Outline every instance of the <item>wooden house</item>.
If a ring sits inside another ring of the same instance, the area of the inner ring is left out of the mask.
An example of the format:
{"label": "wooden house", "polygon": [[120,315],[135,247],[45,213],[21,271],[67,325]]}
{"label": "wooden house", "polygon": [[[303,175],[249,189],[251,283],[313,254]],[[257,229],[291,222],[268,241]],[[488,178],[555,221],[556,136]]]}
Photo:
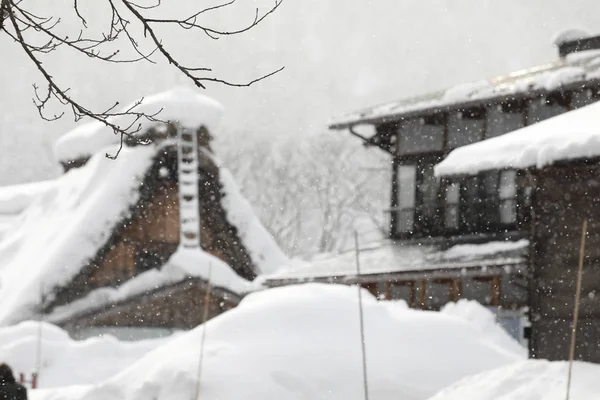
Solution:
{"label": "wooden house", "polygon": [[[78,337],[105,331],[135,337],[146,337],[194,327],[202,323],[207,309],[210,318],[236,306],[244,294],[252,288],[251,281],[260,273],[269,271],[287,260],[241,196],[228,172],[218,166],[210,149],[211,123],[197,125],[219,110],[215,105],[191,91],[179,90],[147,100],[150,104],[167,110],[169,120],[175,120],[180,109],[195,115],[194,126],[178,124],[154,124],[139,131],[153,143],[141,145],[138,140],[128,140],[115,161],[104,155],[119,148],[119,142],[97,148],[89,147],[94,140],[104,144],[106,132],[98,125],[79,129],[64,140],[60,159],[67,173],[57,179],[43,184],[37,193],[31,186],[6,188],[4,192],[16,198],[27,190],[32,193],[15,222],[26,223],[17,233],[6,232],[0,242],[0,302],[7,307],[0,314],[0,323],[8,324],[27,318],[41,318],[59,325]],[[182,211],[181,204],[193,210],[200,218],[191,224]],[[17,271],[29,263],[30,278],[17,277]],[[181,144],[184,136],[195,144],[185,152]],[[196,239],[198,244],[195,248],[182,247],[186,239]],[[191,176],[185,183],[182,179],[182,168]],[[39,251],[44,257],[41,261],[30,256]],[[0,190],[0,215],[2,210],[2,190]],[[182,182],[190,186],[185,193]]]}
{"label": "wooden house", "polygon": [[529,343],[530,355],[535,358],[563,360],[568,358],[575,305],[575,294],[584,219],[588,221],[579,316],[575,355],[577,359],[600,363],[600,347],[598,343],[600,332],[600,298],[597,294],[600,288],[600,102],[516,131],[504,136],[461,148],[450,154],[435,170],[447,182],[462,182],[487,171],[515,171],[518,177],[517,188],[529,192],[527,206],[524,212],[530,215],[528,234],[531,249],[527,269],[531,329]]}
{"label": "wooden house", "polygon": [[[515,243],[527,243],[532,215],[528,211],[531,193],[529,188],[517,184],[521,172],[510,170],[491,170],[456,181],[439,180],[434,174],[434,166],[455,149],[502,135],[592,103],[600,98],[600,36],[563,42],[559,46],[559,58],[554,62],[483,81],[461,84],[446,90],[376,106],[337,118],[331,122],[330,129],[347,131],[364,142],[365,146],[377,148],[390,155],[392,172],[390,185],[391,203],[387,212],[389,216],[389,242],[384,245],[393,247],[395,256],[371,259],[367,255],[374,250],[367,249],[361,277],[353,266],[333,277],[316,267],[296,275],[271,277],[270,284],[275,285],[310,279],[325,279],[349,282],[361,281],[381,297],[402,298],[415,307],[438,308],[446,302],[462,298],[475,299],[502,313],[511,308],[518,316],[528,303],[526,278],[528,245],[519,247],[518,254],[502,251],[486,251],[504,246],[515,249]],[[471,252],[482,255],[467,261],[456,259],[443,261],[447,252],[454,253],[458,246],[471,246]],[[410,255],[419,249],[423,253],[415,263]],[[480,286],[486,289],[469,291]]]}

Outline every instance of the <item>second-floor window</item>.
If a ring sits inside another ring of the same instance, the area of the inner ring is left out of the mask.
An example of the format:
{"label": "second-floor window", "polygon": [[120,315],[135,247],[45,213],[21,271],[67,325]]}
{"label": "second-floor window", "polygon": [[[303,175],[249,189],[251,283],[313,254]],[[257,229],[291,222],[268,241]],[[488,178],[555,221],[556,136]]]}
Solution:
{"label": "second-floor window", "polygon": [[492,171],[455,181],[448,182],[445,187],[444,194],[444,228],[447,233],[479,233],[499,231],[514,228],[518,221],[517,209],[518,195],[516,176],[516,171],[506,170],[502,171]]}

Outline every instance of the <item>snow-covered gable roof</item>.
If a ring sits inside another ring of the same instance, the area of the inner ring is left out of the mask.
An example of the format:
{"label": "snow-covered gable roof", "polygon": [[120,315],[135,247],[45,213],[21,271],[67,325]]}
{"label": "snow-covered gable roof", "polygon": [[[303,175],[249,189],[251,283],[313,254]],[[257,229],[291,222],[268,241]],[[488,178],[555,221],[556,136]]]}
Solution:
{"label": "snow-covered gable roof", "polygon": [[554,62],[490,79],[460,84],[448,89],[411,98],[375,106],[360,111],[347,114],[331,120],[329,124],[331,128],[340,129],[350,126],[363,123],[375,123],[395,120],[412,115],[430,113],[435,111],[462,107],[476,104],[482,101],[500,98],[515,97],[526,94],[550,92],[562,87],[600,79],[600,54],[598,50],[570,54]]}
{"label": "snow-covered gable roof", "polygon": [[32,307],[40,303],[42,295],[48,295],[55,287],[67,284],[96,253],[107,240],[114,226],[123,219],[139,196],[138,188],[155,155],[157,148],[153,145],[133,148],[124,148],[116,160],[107,159],[102,152],[94,155],[84,167],[72,170],[57,179],[48,191],[36,199],[21,215],[18,224],[11,226],[11,232],[0,243],[0,324],[9,324],[31,316]]}
{"label": "snow-covered gable roof", "polygon": [[[213,132],[217,127],[223,112],[223,106],[215,100],[186,87],[181,87],[146,97],[132,110],[138,113],[144,113],[148,115],[155,115],[161,121],[178,122],[185,126],[196,127],[203,125]],[[54,153],[57,159],[64,162],[90,156],[106,146],[120,142],[120,136],[115,134],[113,130],[100,122],[95,121],[80,125],[58,139],[54,148]],[[139,129],[137,133],[143,134],[150,128],[163,125],[164,123],[142,119],[133,126],[137,129],[139,123]],[[110,118],[109,122],[125,128],[132,123],[132,119],[129,115]],[[128,110],[134,105],[130,104],[121,111]]]}
{"label": "snow-covered gable roof", "polygon": [[[529,244],[527,240],[505,241],[490,242],[483,244],[467,244],[457,245],[446,250],[441,250],[432,245],[408,245],[389,242],[380,243],[360,251],[360,261],[361,275],[422,271],[451,268],[463,268],[483,265],[488,261],[490,265],[511,265],[523,262]],[[290,280],[310,280],[314,278],[335,277],[351,277],[357,275],[356,260],[356,255],[353,250],[335,255],[326,255],[305,264],[283,270],[273,274],[262,277],[265,281]]]}
{"label": "snow-covered gable roof", "polygon": [[440,163],[435,168],[435,175],[440,176],[475,174],[482,171],[497,169],[523,169],[532,167],[539,168],[563,160],[594,158],[600,156],[600,102],[592,104],[517,130],[507,134],[455,149]]}

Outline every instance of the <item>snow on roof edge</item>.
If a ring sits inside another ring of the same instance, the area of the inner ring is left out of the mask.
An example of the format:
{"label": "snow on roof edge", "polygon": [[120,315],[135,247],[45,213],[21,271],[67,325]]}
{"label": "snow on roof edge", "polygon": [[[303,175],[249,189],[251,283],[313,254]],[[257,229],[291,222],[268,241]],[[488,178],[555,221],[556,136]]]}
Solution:
{"label": "snow on roof edge", "polygon": [[[217,128],[224,110],[223,106],[219,102],[192,89],[182,86],[163,92],[144,97],[139,105],[134,102],[123,108],[121,112],[132,109],[137,113],[144,113],[148,115],[153,115],[159,112],[156,117],[164,121],[176,121],[188,127],[199,127],[205,124],[213,133]],[[103,147],[120,142],[120,137],[109,127],[98,121],[93,121],[79,125],[59,138],[54,144],[54,154],[57,159],[64,162],[90,156]],[[144,133],[152,127],[159,125],[163,122],[151,121],[142,118],[133,125],[140,128],[138,133]],[[125,127],[131,125],[133,118],[125,116],[109,117],[109,122]]]}
{"label": "snow on roof edge", "polygon": [[455,149],[441,162],[434,167],[434,173],[437,177],[476,174],[484,171],[500,169],[512,169],[541,168],[559,161],[592,158],[600,157],[600,101],[575,110],[567,112],[532,125],[527,126],[506,134]]}
{"label": "snow on roof edge", "polygon": [[[492,101],[506,97],[513,97],[520,94],[545,93],[567,85],[576,85],[583,82],[600,81],[600,50],[589,50],[571,54],[564,59],[517,71],[505,75],[477,81],[471,81],[460,83],[442,90],[432,92],[409,98],[383,103],[331,118],[327,124],[330,129],[343,129],[354,125],[374,123],[376,121],[388,119],[394,120],[435,110],[476,104],[485,101]],[[584,66],[590,70],[585,70]]]}

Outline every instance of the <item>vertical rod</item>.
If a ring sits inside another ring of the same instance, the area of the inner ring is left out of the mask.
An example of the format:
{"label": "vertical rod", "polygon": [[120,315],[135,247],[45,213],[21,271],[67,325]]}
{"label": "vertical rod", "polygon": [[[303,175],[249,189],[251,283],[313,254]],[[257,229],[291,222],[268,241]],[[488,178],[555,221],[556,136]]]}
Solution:
{"label": "vertical rod", "polygon": [[43,310],[45,303],[46,298],[45,298],[43,290],[43,283],[40,286],[40,291],[41,307],[39,321],[38,326],[37,339],[36,354],[36,358],[35,373],[38,378],[36,380],[36,384],[41,372],[41,367],[42,359],[41,361],[42,347],[42,338]]}
{"label": "vertical rod", "polygon": [[355,230],[354,234],[355,244],[356,260],[356,264],[358,283],[359,312],[360,329],[361,339],[362,360],[363,374],[363,378],[364,396],[365,400],[369,400],[366,356],[365,343],[364,322],[362,300],[362,288],[360,282],[360,254],[359,247],[358,234]]}
{"label": "vertical rod", "polygon": [[582,275],[585,249],[585,241],[587,233],[587,227],[588,221],[586,217],[583,222],[579,258],[578,273],[577,277],[575,297],[574,313],[572,326],[570,347],[569,352],[569,360],[567,386],[566,400],[569,400],[572,375],[572,368],[576,343],[576,333],[578,321],[582,279]]}
{"label": "vertical rod", "polygon": [[209,263],[209,267],[207,283],[207,289],[205,298],[204,307],[202,327],[202,333],[200,347],[200,353],[198,367],[197,379],[194,400],[199,398],[200,387],[202,372],[206,334],[207,329],[206,324],[209,316],[211,295],[211,283],[212,263]]}

